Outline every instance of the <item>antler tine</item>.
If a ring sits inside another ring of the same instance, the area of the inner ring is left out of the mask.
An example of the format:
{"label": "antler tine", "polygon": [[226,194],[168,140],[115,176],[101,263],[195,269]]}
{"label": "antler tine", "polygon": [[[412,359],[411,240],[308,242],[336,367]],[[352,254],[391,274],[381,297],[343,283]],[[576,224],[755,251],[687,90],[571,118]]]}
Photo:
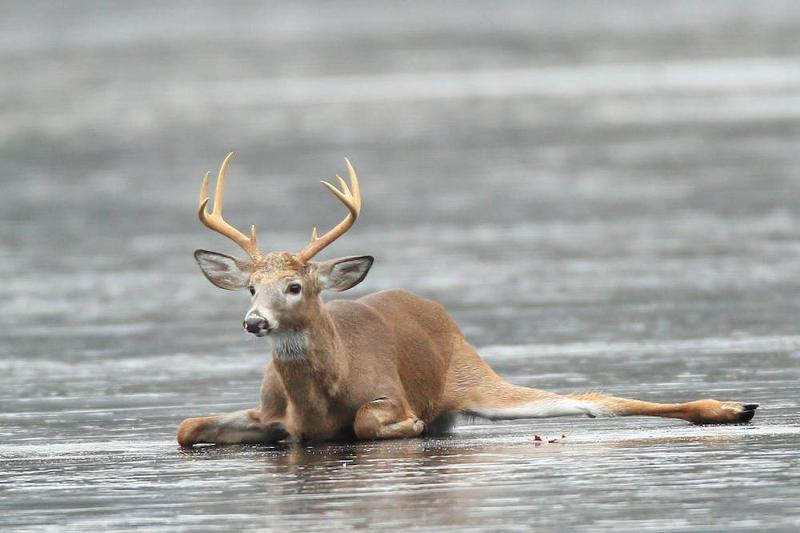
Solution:
{"label": "antler tine", "polygon": [[348,170],[349,177],[353,186],[353,195],[356,201],[357,210],[360,212],[362,199],[361,200],[360,187],[356,173],[351,163],[347,157],[345,160]]}
{"label": "antler tine", "polygon": [[335,195],[347,208],[349,212],[341,222],[321,237],[317,237],[316,227],[312,232],[311,239],[304,249],[297,254],[297,258],[304,263],[308,261],[350,229],[357,219],[361,209],[361,201],[360,188],[357,175],[349,160],[345,158],[350,180],[350,187],[340,176],[336,175],[341,187],[341,190],[325,180],[320,182]]}
{"label": "antler tine", "polygon": [[230,152],[220,167],[217,179],[213,208],[211,213],[207,213],[207,205],[209,201],[208,190],[209,172],[205,174],[201,187],[199,201],[198,215],[201,222],[210,229],[223,235],[234,241],[253,258],[259,257],[260,253],[256,244],[256,228],[252,225],[249,237],[244,234],[226,222],[222,216],[222,205],[224,194],[224,185],[227,168],[235,152]]}

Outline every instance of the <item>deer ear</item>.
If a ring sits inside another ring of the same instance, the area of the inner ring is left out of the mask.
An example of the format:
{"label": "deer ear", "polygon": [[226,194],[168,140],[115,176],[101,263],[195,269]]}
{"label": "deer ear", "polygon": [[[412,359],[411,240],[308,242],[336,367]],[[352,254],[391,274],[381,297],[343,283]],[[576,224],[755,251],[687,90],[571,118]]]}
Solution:
{"label": "deer ear", "polygon": [[244,288],[248,286],[251,272],[252,272],[252,263],[248,261],[239,259],[223,254],[202,250],[195,250],[194,255],[195,259],[204,275],[211,283],[220,288],[228,290],[235,290]]}
{"label": "deer ear", "polygon": [[372,266],[374,259],[372,256],[353,256],[334,259],[321,263],[317,263],[317,278],[321,289],[330,289],[338,291],[343,291],[351,288],[363,281]]}

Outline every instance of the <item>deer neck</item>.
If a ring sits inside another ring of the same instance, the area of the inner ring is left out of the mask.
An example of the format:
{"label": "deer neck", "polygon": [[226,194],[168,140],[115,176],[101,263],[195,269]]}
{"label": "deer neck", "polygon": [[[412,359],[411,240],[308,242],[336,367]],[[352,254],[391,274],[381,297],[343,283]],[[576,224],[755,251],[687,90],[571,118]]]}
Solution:
{"label": "deer neck", "polygon": [[346,358],[341,355],[341,341],[332,318],[320,301],[319,310],[307,324],[293,331],[273,334],[273,355],[274,365],[283,382],[287,394],[296,405],[305,405],[333,399],[338,396],[348,372],[348,364]]}

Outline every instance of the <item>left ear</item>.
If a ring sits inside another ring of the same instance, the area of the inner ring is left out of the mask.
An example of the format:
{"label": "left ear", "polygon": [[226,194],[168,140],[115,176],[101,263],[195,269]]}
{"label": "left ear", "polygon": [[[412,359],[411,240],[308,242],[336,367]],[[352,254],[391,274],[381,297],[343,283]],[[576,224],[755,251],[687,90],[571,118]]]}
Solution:
{"label": "left ear", "polygon": [[349,257],[339,258],[316,264],[316,273],[319,285],[321,289],[332,289],[338,291],[343,291],[351,288],[363,281],[372,266],[374,259],[372,256],[353,256]]}

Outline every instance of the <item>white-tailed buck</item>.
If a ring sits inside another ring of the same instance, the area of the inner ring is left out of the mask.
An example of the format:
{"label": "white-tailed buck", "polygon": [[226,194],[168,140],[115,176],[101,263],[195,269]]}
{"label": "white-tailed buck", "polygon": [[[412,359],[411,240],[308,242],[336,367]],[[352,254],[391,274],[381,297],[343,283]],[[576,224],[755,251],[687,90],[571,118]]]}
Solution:
{"label": "white-tailed buck", "polygon": [[319,295],[325,290],[344,291],[362,282],[373,263],[372,256],[353,256],[317,262],[311,260],[355,224],[361,208],[360,186],[354,168],[347,162],[350,184],[338,176],[339,188],[322,182],[349,210],[345,219],[319,238],[315,229],[308,244],[299,252],[263,252],[257,247],[255,226],[247,236],[228,224],[222,217],[224,181],[232,153],[223,162],[217,178],[213,210],[208,214],[208,173],[202,182],[198,218],[209,228],[233,240],[250,255],[246,260],[203,250],[195,251],[195,258],[206,277],[217,287],[230,290],[249,289],[252,301],[243,321],[244,329],[258,337],[270,337],[273,352],[262,383],[260,403],[257,407],[221,415],[186,419],[176,431],[180,446],[199,444],[268,443],[282,440],[377,439],[414,437],[450,422],[455,414],[462,413],[494,420],[581,415],[590,417],[642,415],[677,418],[696,423],[723,424],[750,421],[758,405],[708,399],[681,403],[663,404],[615,397],[597,393],[558,394],[509,384],[497,375],[477,354],[441,305],[402,290],[386,290],[355,300],[333,300],[325,304]]}

